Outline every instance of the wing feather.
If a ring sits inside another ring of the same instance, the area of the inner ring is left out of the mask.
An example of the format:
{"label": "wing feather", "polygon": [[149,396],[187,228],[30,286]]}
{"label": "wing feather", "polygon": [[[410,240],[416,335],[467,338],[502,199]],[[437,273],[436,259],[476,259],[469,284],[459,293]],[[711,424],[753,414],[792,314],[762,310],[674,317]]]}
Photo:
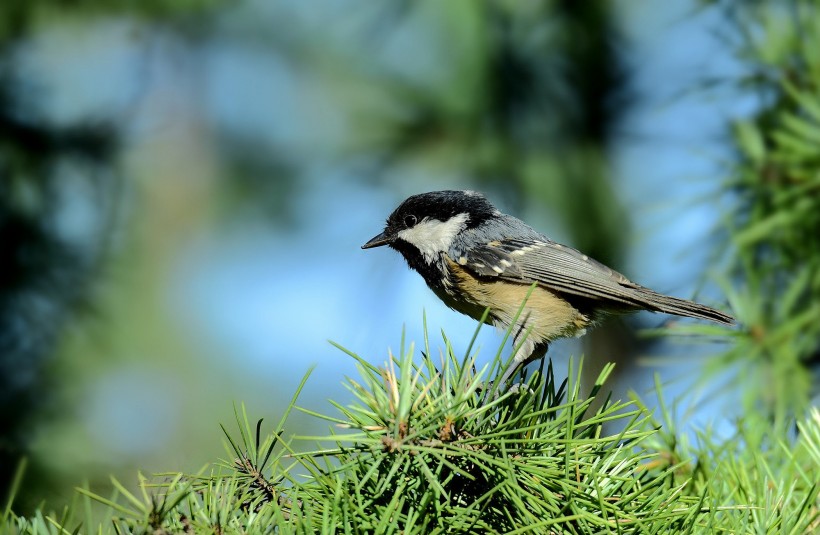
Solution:
{"label": "wing feather", "polygon": [[623,275],[574,249],[544,238],[540,240],[523,240],[519,239],[497,240],[472,249],[459,259],[459,263],[479,276],[496,278],[516,283],[529,284],[535,283],[564,295],[572,295],[601,302],[601,309],[613,311],[618,310],[625,311],[642,309],[704,319],[731,325],[734,321],[732,316],[698,303],[661,294],[632,282]]}
{"label": "wing feather", "polygon": [[513,240],[494,241],[480,247],[474,248],[465,255],[466,262],[465,267],[480,276],[493,277],[512,282],[530,284],[534,282],[558,292],[598,300],[609,300],[628,306],[640,307],[644,304],[636,292],[641,287],[630,281],[624,276],[574,249],[548,240],[541,241]]}

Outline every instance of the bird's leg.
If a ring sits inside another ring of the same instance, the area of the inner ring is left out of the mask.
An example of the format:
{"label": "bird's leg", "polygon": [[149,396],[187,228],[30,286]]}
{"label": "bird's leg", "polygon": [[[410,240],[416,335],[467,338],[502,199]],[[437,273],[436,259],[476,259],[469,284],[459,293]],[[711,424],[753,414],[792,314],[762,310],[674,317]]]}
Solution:
{"label": "bird's leg", "polygon": [[543,359],[545,356],[549,347],[549,342],[541,342],[535,344],[530,351],[526,351],[526,343],[519,350],[514,357],[512,362],[503,375],[499,383],[503,385],[516,374],[515,373],[530,363],[536,360]]}

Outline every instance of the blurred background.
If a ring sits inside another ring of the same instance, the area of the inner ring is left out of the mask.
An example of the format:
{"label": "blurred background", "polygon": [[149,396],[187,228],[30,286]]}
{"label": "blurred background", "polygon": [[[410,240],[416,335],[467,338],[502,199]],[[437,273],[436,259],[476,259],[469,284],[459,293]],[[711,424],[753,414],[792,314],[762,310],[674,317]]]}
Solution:
{"label": "blurred background", "polygon": [[[378,364],[399,347],[403,328],[408,340],[422,342],[422,316],[425,312],[433,346],[441,348],[440,329],[463,351],[476,323],[445,308],[392,250],[360,251],[398,202],[414,192],[454,188],[481,189],[497,206],[656,290],[726,308],[724,293],[709,282],[721,229],[720,193],[730,155],[727,123],[754,114],[763,97],[737,83],[749,74],[731,41],[739,35],[730,2],[650,1],[420,2],[163,0],[135,2],[41,0],[0,5],[0,448],[0,489],[5,489],[21,457],[29,462],[18,507],[67,502],[78,484],[104,490],[111,473],[133,482],[134,471],[197,470],[224,453],[219,423],[231,423],[234,402],[245,402],[252,417],[275,422],[306,371],[316,366],[299,404],[331,412],[327,400],[348,401],[341,380],[356,373],[352,360],[328,343],[330,339]],[[673,395],[692,374],[695,355],[718,351],[713,344],[680,347],[636,336],[636,328],[661,326],[667,319],[649,314],[610,323],[582,342],[558,342],[550,352],[557,365],[583,353],[591,375],[605,362],[618,361],[617,394],[650,392],[657,370]],[[486,328],[478,339],[484,359],[493,354],[502,336]],[[293,418],[291,432],[314,432],[306,421]]]}

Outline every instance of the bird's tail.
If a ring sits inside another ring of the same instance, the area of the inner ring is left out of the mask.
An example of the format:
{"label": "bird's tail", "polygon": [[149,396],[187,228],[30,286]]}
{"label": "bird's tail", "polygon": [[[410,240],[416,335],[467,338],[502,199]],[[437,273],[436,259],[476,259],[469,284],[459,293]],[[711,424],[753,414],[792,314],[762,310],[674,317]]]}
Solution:
{"label": "bird's tail", "polygon": [[645,288],[641,288],[640,295],[647,305],[649,310],[671,314],[679,316],[696,318],[708,320],[727,325],[732,325],[736,322],[732,316],[707,306],[691,301],[661,294]]}

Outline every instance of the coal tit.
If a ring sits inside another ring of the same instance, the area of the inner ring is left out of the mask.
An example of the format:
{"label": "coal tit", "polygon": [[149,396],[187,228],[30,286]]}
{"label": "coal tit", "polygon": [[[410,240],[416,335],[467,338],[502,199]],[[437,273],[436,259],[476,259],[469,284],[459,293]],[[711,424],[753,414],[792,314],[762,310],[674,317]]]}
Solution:
{"label": "coal tit", "polygon": [[[550,342],[559,338],[581,336],[607,314],[645,310],[708,320],[723,324],[733,324],[731,315],[694,302],[661,294],[632,282],[621,274],[574,249],[551,240],[515,217],[501,213],[482,194],[471,191],[438,191],[413,195],[401,203],[388,217],[384,230],[361,247],[367,249],[386,245],[402,254],[409,266],[420,274],[435,294],[448,306],[475,319],[480,319],[489,308],[487,322],[503,329],[512,328],[514,348],[526,338],[500,381],[503,385],[522,366],[545,355]],[[512,325],[517,312],[526,297],[526,304],[516,323]]]}

